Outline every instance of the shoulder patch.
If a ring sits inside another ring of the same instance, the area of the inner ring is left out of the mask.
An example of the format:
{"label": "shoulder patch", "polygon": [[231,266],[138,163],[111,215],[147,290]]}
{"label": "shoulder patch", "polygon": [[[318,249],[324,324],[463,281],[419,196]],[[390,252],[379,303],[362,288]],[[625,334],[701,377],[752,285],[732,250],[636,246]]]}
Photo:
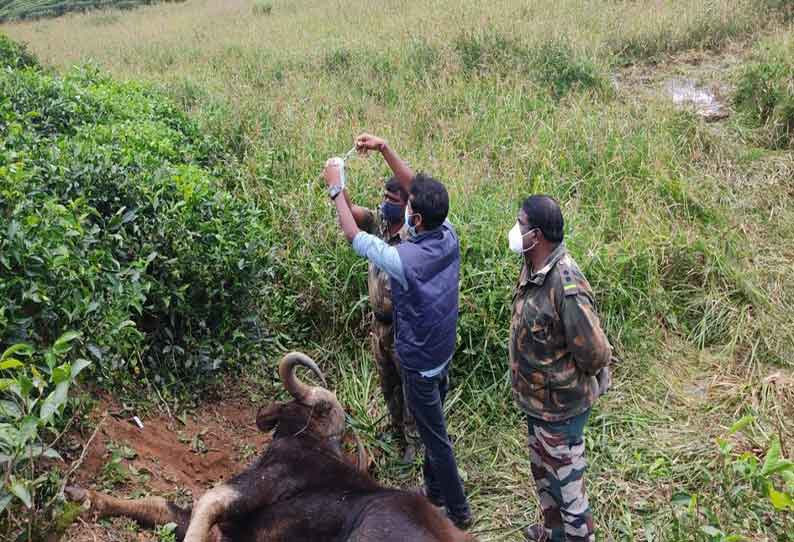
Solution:
{"label": "shoulder patch", "polygon": [[579,294],[579,287],[574,278],[572,270],[569,264],[561,259],[556,266],[562,280],[562,283],[565,296],[573,296]]}

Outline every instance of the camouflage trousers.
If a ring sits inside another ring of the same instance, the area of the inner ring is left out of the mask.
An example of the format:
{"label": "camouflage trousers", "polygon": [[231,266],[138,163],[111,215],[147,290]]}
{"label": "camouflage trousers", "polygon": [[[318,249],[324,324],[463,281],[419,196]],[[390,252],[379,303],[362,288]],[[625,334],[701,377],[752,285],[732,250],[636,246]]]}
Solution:
{"label": "camouflage trousers", "polygon": [[421,443],[414,417],[407,406],[401,379],[399,358],[395,348],[394,340],[393,325],[373,318],[371,333],[373,356],[379,373],[382,392],[389,412],[392,430],[403,438],[407,444],[411,444],[418,447]]}
{"label": "camouflage trousers", "polygon": [[589,415],[588,411],[570,419],[557,422],[547,422],[528,416],[529,440],[529,448],[532,472],[544,520],[543,525],[548,539],[552,542],[595,542],[592,513],[585,493],[584,476],[586,468],[584,434],[584,427]]}

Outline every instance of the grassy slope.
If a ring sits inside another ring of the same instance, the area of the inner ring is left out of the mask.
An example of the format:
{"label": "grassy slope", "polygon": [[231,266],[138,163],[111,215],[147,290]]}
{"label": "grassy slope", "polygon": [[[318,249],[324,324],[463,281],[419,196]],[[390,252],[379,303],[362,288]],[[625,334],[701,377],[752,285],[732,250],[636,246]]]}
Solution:
{"label": "grassy slope", "polygon": [[0,4],[0,22],[4,21],[58,16],[69,12],[100,8],[112,8],[123,9],[153,3],[149,0],[2,0]]}
{"label": "grassy slope", "polygon": [[[164,6],[133,12],[99,25],[96,14],[5,27],[10,36],[28,41],[43,61],[61,67],[89,57],[119,76],[156,80],[229,144],[244,163],[239,188],[258,193],[282,228],[274,242],[285,267],[278,286],[263,295],[263,314],[282,344],[311,350],[328,366],[335,365],[338,392],[373,447],[390,448],[375,439],[384,414],[362,324],[365,268],[341,242],[315,177],[321,160],[349,148],[351,135],[364,128],[384,133],[415,164],[448,181],[465,254],[460,352],[449,409],[451,425],[484,540],[519,540],[516,530],[537,516],[521,424],[504,381],[509,292],[519,267],[503,247],[519,200],[530,191],[547,191],[561,198],[569,222],[570,246],[596,287],[611,335],[623,358],[614,391],[600,404],[590,425],[590,493],[603,539],[671,540],[710,539],[699,527],[714,526],[755,539],[791,540],[792,519],[773,515],[761,495],[740,480],[719,456],[714,439],[744,413],[759,417],[736,443],[740,450],[763,451],[772,433],[792,443],[794,390],[791,318],[794,208],[790,172],[794,170],[791,154],[757,148],[735,119],[715,130],[655,99],[640,100],[586,80],[582,73],[608,80],[608,73],[624,62],[693,48],[718,47],[778,23],[760,1],[673,2],[543,1],[528,4],[514,0],[423,3],[392,0],[373,10],[352,2],[275,2],[272,15],[253,19],[248,1],[194,1],[186,6]],[[353,164],[354,199],[375,204],[383,167],[376,159]],[[554,98],[546,88],[563,66],[587,89]],[[379,460],[381,476],[397,484],[413,483],[417,472],[396,469],[387,454]],[[696,513],[670,505],[671,496],[683,492],[701,495]],[[562,37],[571,48],[548,49]]]}

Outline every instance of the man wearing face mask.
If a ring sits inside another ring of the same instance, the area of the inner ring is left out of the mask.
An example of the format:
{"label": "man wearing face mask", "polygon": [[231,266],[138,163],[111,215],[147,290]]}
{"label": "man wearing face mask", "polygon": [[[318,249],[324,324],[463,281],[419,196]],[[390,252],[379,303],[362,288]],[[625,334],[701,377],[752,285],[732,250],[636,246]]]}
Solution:
{"label": "man wearing face mask", "polygon": [[595,540],[592,513],[585,493],[584,478],[585,467],[584,430],[592,405],[608,386],[608,366],[612,350],[599,321],[591,288],[578,266],[568,253],[563,241],[563,218],[559,205],[551,197],[535,195],[526,199],[518,213],[517,222],[509,234],[510,250],[523,256],[523,266],[513,300],[509,353],[513,396],[528,418],[531,468],[543,516],[543,523],[529,527],[525,533],[527,540],[538,542],[591,542]]}
{"label": "man wearing face mask", "polygon": [[379,151],[403,188],[410,195],[403,215],[408,238],[394,247],[359,228],[346,198],[338,196],[342,193],[340,163],[332,158],[327,162],[323,174],[336,209],[343,232],[357,254],[366,258],[389,276],[392,295],[395,347],[400,360],[402,384],[406,403],[414,416],[418,431],[425,448],[423,471],[426,496],[436,505],[445,506],[449,517],[460,528],[466,529],[473,521],[458,472],[455,456],[447,431],[443,408],[448,388],[448,373],[456,342],[460,257],[459,242],[454,229],[447,220],[449,200],[445,186],[426,174],[417,174],[380,138],[363,133],[355,142],[360,152]]}
{"label": "man wearing face mask", "polygon": [[[394,339],[391,281],[389,275],[370,260],[368,274],[368,288],[370,307],[372,311],[371,340],[373,356],[378,368],[382,392],[388,408],[393,432],[404,446],[402,462],[406,464],[413,463],[420,440],[413,415],[406,404],[401,381],[399,357],[395,348]],[[347,189],[343,193],[357,225],[362,231],[378,237],[388,245],[394,247],[407,238],[408,233],[403,220],[408,199],[408,194],[396,177],[391,177],[385,184],[382,204],[376,211],[351,204]]]}

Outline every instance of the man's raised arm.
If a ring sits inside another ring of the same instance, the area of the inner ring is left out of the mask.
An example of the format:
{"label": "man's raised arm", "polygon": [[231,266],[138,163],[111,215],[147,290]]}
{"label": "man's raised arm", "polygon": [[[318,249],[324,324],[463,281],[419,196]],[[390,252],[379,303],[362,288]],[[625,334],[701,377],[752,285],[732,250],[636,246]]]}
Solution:
{"label": "man's raised arm", "polygon": [[340,196],[343,197],[349,208],[357,226],[364,231],[369,231],[372,227],[372,223],[374,219],[371,212],[364,208],[352,203],[347,189],[345,188]]}
{"label": "man's raised arm", "polygon": [[408,164],[400,158],[398,154],[392,149],[384,139],[367,133],[363,133],[356,138],[356,146],[359,151],[366,152],[370,150],[374,150],[380,152],[403,188],[410,193],[410,187],[415,174]]}
{"label": "man's raised arm", "polygon": [[[348,241],[352,242],[356,235],[361,231],[358,226],[357,221],[352,211],[346,191],[340,189],[340,192],[333,198],[336,206],[341,227]],[[341,172],[339,166],[330,158],[326,163],[323,173],[323,177],[326,183],[329,188],[335,186],[341,188]]]}
{"label": "man's raised arm", "polygon": [[[403,266],[398,252],[395,247],[389,245],[377,236],[361,231],[357,225],[347,199],[342,194],[340,182],[341,176],[339,166],[333,159],[329,159],[326,163],[323,173],[323,177],[332,195],[338,215],[340,225],[346,238],[352,245],[354,250],[361,256],[372,262],[402,285],[407,288],[407,284]],[[332,187],[337,187],[334,191]]]}

